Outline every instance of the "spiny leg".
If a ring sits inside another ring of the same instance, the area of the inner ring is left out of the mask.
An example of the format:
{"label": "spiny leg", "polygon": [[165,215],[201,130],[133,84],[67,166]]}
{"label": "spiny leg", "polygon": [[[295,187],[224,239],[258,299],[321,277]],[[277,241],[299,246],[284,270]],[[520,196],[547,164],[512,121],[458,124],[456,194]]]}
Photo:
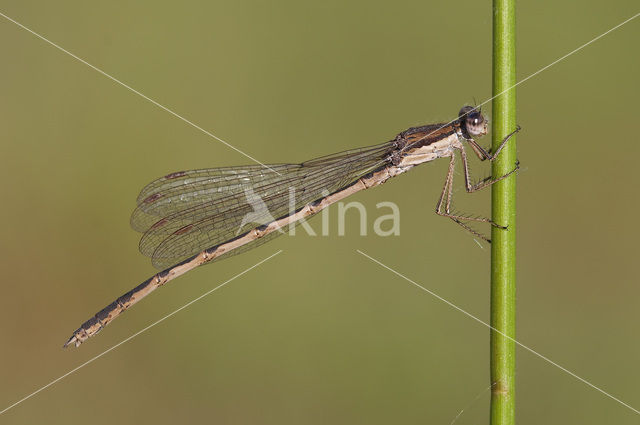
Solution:
{"label": "spiny leg", "polygon": [[[515,168],[506,174],[495,179],[491,176],[481,180],[475,184],[471,184],[470,180],[467,160],[465,150],[461,150],[462,157],[465,173],[466,192],[471,193],[484,188],[504,179],[514,173],[519,169],[519,163],[517,160]],[[488,159],[490,161],[495,160],[503,148],[512,136],[521,130],[521,126],[517,126],[516,129],[505,137],[496,151],[493,155],[484,150],[474,139],[470,140],[470,144],[477,156],[482,160]]]}
{"label": "spiny leg", "polygon": [[[506,144],[511,138],[513,136],[521,130],[521,127],[518,125],[516,125],[516,129],[507,135],[502,141],[495,153],[492,154],[492,156],[488,157],[489,160],[492,161],[498,156],[503,148]],[[491,153],[491,150],[489,150],[489,153]]]}
{"label": "spiny leg", "polygon": [[[441,196],[438,202],[436,210],[436,214],[443,216],[448,217],[471,233],[481,238],[490,243],[491,240],[462,222],[462,220],[485,222],[490,224],[495,227],[506,230],[508,227],[499,225],[490,219],[482,217],[473,217],[451,214],[450,208],[451,206],[453,182],[453,175],[455,167],[455,154],[452,152],[449,168]],[[471,193],[491,185],[508,177],[519,169],[519,162],[516,162],[515,168],[508,173],[500,177],[494,179],[490,176],[476,184],[471,184],[469,168],[465,150],[461,147],[460,151],[463,164],[463,168],[465,180],[465,188],[468,193]],[[502,141],[496,152],[492,154],[483,149],[475,140],[471,139],[470,144],[477,156],[482,160],[486,160],[493,161],[499,154],[510,138],[522,129],[518,125],[515,130],[506,136]],[[447,198],[445,211],[442,210],[445,195]]]}
{"label": "spiny leg", "polygon": [[[451,214],[450,210],[453,190],[453,177],[455,169],[455,154],[452,152],[448,171],[444,186],[440,197],[436,207],[436,214],[441,216],[448,217],[474,235],[490,243],[490,239],[478,232],[461,221],[462,220],[486,221],[489,219],[479,219],[471,217],[467,217]],[[443,204],[445,204],[445,195],[446,197],[446,202],[445,211],[443,211]]]}
{"label": "spiny leg", "polygon": [[475,184],[471,184],[469,168],[466,153],[464,149],[459,149],[460,151],[463,164],[466,192],[471,193],[491,185],[497,182],[506,178],[515,172],[519,169],[519,162],[516,162],[515,168],[506,174],[497,178],[493,179],[491,176],[486,178]]}
{"label": "spiny leg", "polygon": [[473,139],[468,140],[475,153],[481,161],[487,160],[491,161],[495,160],[508,141],[517,133],[521,130],[521,127],[518,125],[515,130],[510,133],[504,138],[496,151],[492,154],[490,148],[488,152],[483,148]]}
{"label": "spiny leg", "polygon": [[[462,159],[465,182],[466,192],[472,192],[478,189],[474,189],[474,187],[470,182],[470,175],[467,157],[464,149],[459,149]],[[457,215],[448,215],[452,218],[456,218],[460,220],[467,220],[488,223],[497,228],[506,229],[506,227],[499,225],[490,219],[483,217],[473,217]],[[486,183],[485,186],[495,183],[496,182]],[[507,177],[505,176],[499,179]]]}
{"label": "spiny leg", "polygon": [[504,175],[494,179],[490,176],[467,188],[467,192],[470,193],[480,190],[495,183],[504,179],[508,177],[519,170],[520,166],[518,161],[516,161],[516,165],[513,170],[510,171]]}
{"label": "spiny leg", "polygon": [[452,191],[451,189],[453,181],[453,175],[455,167],[455,155],[452,153],[447,174],[443,188],[443,189],[436,207],[436,214],[443,216],[447,216],[442,212],[442,207],[445,196],[447,197],[446,211],[449,212],[450,208],[450,204],[452,195]]}

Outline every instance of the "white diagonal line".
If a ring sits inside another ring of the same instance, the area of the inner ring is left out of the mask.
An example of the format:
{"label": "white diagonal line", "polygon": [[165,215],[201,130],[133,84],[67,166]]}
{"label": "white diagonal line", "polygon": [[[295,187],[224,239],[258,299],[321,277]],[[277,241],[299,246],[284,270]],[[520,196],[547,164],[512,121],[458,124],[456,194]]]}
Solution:
{"label": "white diagonal line", "polygon": [[77,60],[106,77],[115,82],[167,112],[176,117],[207,135],[217,140],[225,145],[255,162],[272,171],[279,175],[280,173],[239,149],[224,140],[187,119],[177,113],[138,91],[128,85],[102,70],[86,61],[34,31],[6,15],[0,12],[1,16],[56,48]]}
{"label": "white diagonal line", "polygon": [[[597,36],[547,65],[534,72],[501,92],[497,94],[477,105],[476,108],[479,108],[487,103],[513,89],[519,85],[530,79],[570,56],[576,53],[591,44],[608,34],[626,24],[639,16],[640,16],[640,13],[638,13]],[[423,137],[415,140],[407,145],[403,148],[405,150],[417,143],[423,140],[466,115],[472,111],[470,111],[448,122],[447,122]],[[382,160],[380,164],[384,163],[387,160]]]}
{"label": "white diagonal line", "polygon": [[476,107],[480,107],[498,97],[509,91],[533,77],[539,74],[547,69],[579,51],[612,32],[636,18],[640,16],[640,12],[624,21],[592,39],[559,58],[517,82],[511,86],[478,105]]}
{"label": "white diagonal line", "polygon": [[4,413],[32,397],[70,375],[127,342],[160,323],[220,288],[269,260],[282,252],[282,250],[277,251],[277,252],[248,268],[219,285],[201,295],[179,308],[137,332],[126,338],[120,342],[99,354],[59,377],[35,391],[12,404],[0,411],[0,416]]}
{"label": "white diagonal line", "polygon": [[497,382],[494,382],[482,391],[476,395],[476,397],[465,407],[459,411],[459,412],[449,425],[453,425],[463,413],[473,405],[479,398],[483,396],[485,392],[489,391]]}
{"label": "white diagonal line", "polygon": [[571,371],[556,363],[547,357],[537,352],[531,348],[523,344],[470,313],[412,280],[388,266],[368,255],[360,250],[355,250],[359,253],[367,258],[426,292],[453,308],[469,317],[485,326],[542,359],[587,385],[603,394],[636,413],[640,415],[640,411],[631,406],[593,384],[577,375]]}

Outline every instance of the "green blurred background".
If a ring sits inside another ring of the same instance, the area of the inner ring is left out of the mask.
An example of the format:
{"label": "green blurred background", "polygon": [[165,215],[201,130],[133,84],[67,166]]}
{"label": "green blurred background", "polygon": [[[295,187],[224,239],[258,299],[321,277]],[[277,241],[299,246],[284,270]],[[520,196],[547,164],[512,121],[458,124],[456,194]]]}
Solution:
{"label": "green blurred background", "polygon": [[[243,164],[251,161],[2,18],[1,22],[0,113],[2,204],[0,331],[0,410],[282,248],[280,255],[2,415],[1,423],[81,423],[386,424],[449,423],[465,407],[456,424],[488,423],[488,329],[356,253],[361,250],[484,320],[488,320],[489,250],[455,224],[432,213],[446,172],[446,161],[425,165],[380,187],[354,196],[369,209],[369,236],[359,236],[357,215],[350,213],[345,237],[337,237],[337,208],[330,208],[330,237],[286,236],[248,253],[194,271],[158,291],[78,349],[62,350],[62,342],[93,313],[154,273],[149,260],[137,252],[138,235],[127,226],[137,192],[152,179],[176,170]],[[294,162],[388,140],[409,126],[453,119],[461,105],[491,96],[491,2],[302,2],[298,1],[210,2],[40,2],[2,1],[2,12],[265,163]],[[635,407],[640,408],[638,244],[640,237],[637,162],[640,146],[637,124],[640,20],[633,21],[518,87],[519,155],[523,168],[519,176],[518,340]],[[638,2],[561,1],[520,2],[518,12],[518,76],[523,78],[638,12]],[[528,352],[517,349],[517,418],[519,423],[637,424],[639,416]],[[401,209],[401,236],[383,238],[370,231],[381,201],[395,201]],[[457,209],[488,215],[489,192],[466,196],[458,189]],[[474,164],[477,178],[488,173],[486,165]],[[315,217],[310,224],[319,232],[322,219]]]}

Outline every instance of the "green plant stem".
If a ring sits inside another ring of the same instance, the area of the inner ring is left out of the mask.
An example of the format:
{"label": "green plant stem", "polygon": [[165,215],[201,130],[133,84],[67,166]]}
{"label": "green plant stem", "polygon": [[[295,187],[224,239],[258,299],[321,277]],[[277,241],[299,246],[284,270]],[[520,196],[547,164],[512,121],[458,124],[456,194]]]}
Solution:
{"label": "green plant stem", "polygon": [[[492,196],[492,218],[496,223],[509,226],[507,230],[492,228],[491,264],[491,326],[504,334],[492,331],[490,339],[490,371],[492,387],[490,412],[492,425],[510,425],[515,423],[515,343],[503,335],[515,338],[515,295],[516,273],[515,266],[516,244],[516,216],[515,212],[516,178],[515,174],[493,185]],[[499,96],[494,99],[492,121],[493,146],[495,150],[504,137],[516,128],[516,92],[514,88],[502,93],[516,83],[515,66],[515,0],[493,0],[493,96]],[[516,144],[513,136],[493,164],[493,176],[498,177],[508,173],[516,166]]]}

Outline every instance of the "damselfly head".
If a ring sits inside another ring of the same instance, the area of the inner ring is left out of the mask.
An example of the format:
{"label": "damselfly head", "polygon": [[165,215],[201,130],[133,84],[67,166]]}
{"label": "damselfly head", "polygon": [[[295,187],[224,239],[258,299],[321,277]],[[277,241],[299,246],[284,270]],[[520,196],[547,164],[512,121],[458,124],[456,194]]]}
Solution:
{"label": "damselfly head", "polygon": [[462,128],[465,133],[472,138],[484,136],[487,132],[487,121],[479,109],[471,106],[463,106],[459,113],[459,121]]}

